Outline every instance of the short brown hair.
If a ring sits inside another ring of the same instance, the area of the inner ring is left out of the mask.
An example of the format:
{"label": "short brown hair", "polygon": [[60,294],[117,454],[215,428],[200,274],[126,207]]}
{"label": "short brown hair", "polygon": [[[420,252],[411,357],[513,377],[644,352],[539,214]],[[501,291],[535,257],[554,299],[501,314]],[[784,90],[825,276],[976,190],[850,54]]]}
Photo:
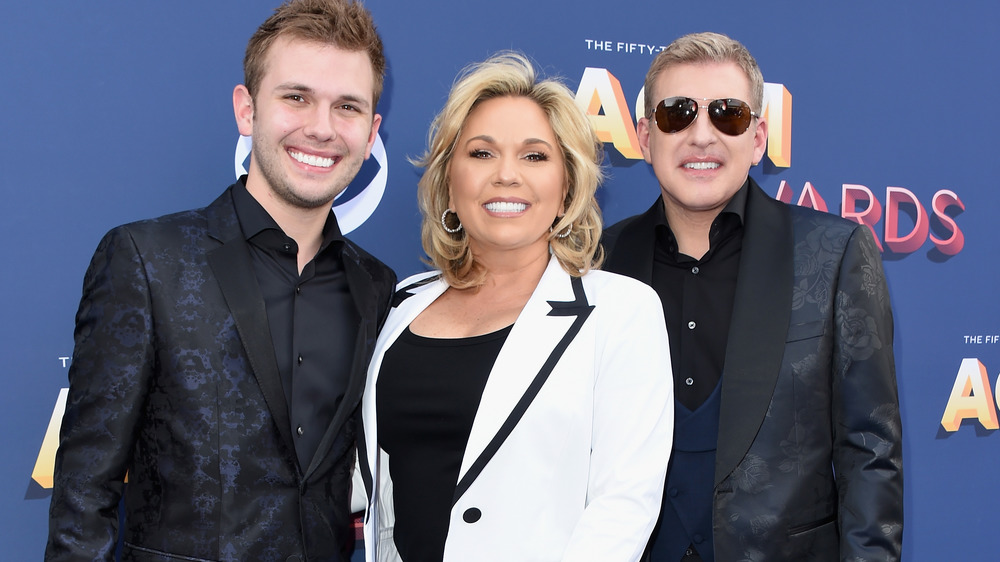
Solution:
{"label": "short brown hair", "polygon": [[658,76],[663,70],[671,66],[686,64],[721,63],[731,62],[737,64],[743,71],[749,81],[751,100],[746,100],[756,114],[761,114],[763,99],[763,77],[757,62],[744,45],[725,35],[712,32],[703,32],[685,35],[675,40],[655,57],[646,75],[644,86],[645,98],[644,109],[646,118],[651,117],[656,103],[660,101],[652,97],[653,87]]}
{"label": "short brown hair", "polygon": [[[563,84],[553,79],[539,80],[531,62],[520,53],[504,52],[467,68],[455,82],[445,105],[432,124],[427,152],[415,163],[425,169],[418,185],[418,200],[422,216],[422,243],[431,263],[441,271],[449,285],[458,288],[476,287],[484,283],[486,273],[472,255],[466,232],[449,233],[442,227],[441,218],[449,202],[448,174],[456,143],[472,110],[485,100],[506,97],[523,97],[536,103],[545,113],[558,141],[564,162],[568,188],[564,202],[565,214],[554,223],[549,239],[550,247],[565,271],[578,277],[601,264],[604,256],[599,244],[602,222],[595,192],[602,179],[603,148],[587,116],[575,102],[573,93]],[[555,235],[567,229],[570,233],[561,239]]]}
{"label": "short brown hair", "polygon": [[272,44],[281,36],[331,45],[347,51],[363,51],[368,55],[374,74],[373,111],[379,100],[383,88],[386,63],[381,39],[378,34],[370,13],[361,3],[355,0],[291,0],[278,7],[275,11],[257,30],[249,40],[244,57],[244,84],[253,99],[265,72],[265,58]]}

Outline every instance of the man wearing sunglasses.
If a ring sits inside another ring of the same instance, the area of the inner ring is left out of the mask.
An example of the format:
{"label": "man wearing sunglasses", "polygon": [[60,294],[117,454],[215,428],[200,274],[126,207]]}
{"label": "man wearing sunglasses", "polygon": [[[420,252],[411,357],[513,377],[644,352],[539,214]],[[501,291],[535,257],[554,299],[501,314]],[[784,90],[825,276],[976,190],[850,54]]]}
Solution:
{"label": "man wearing sunglasses", "polygon": [[660,185],[662,194],[648,211],[609,227],[603,238],[608,257],[605,268],[648,282],[660,295],[668,325],[676,400],[675,438],[660,520],[647,549],[646,559],[654,562],[764,560],[794,561],[899,560],[902,534],[902,478],[901,433],[893,354],[893,322],[879,251],[867,228],[832,215],[781,203],[766,195],[747,173],[764,155],[768,127],[762,116],[763,78],[755,60],[742,44],[717,33],[698,33],[677,39],[655,58],[645,80],[646,114],[638,123],[640,146]]}

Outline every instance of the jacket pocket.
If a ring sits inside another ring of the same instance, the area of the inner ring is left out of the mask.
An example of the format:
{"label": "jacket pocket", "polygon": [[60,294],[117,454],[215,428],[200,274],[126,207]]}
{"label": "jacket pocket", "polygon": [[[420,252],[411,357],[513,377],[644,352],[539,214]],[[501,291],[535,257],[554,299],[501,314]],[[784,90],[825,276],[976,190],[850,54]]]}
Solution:
{"label": "jacket pocket", "polygon": [[826,330],[826,321],[822,319],[813,321],[794,324],[790,324],[785,342],[793,342],[821,336],[825,334]]}
{"label": "jacket pocket", "polygon": [[813,531],[819,528],[832,523],[836,522],[836,512],[821,519],[802,525],[795,526],[788,529],[788,533],[789,537],[792,537]]}
{"label": "jacket pocket", "polygon": [[169,553],[155,549],[143,547],[124,541],[123,548],[122,560],[141,561],[147,561],[152,562],[156,561],[171,562],[176,561],[199,562],[213,562],[210,560]]}

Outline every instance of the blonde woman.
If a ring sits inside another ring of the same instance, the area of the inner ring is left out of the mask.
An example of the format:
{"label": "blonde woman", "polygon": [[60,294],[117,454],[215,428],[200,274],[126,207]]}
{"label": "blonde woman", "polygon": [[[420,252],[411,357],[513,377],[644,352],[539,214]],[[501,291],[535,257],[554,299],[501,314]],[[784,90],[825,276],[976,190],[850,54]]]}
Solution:
{"label": "blonde woman", "polygon": [[594,195],[600,178],[600,144],[569,90],[555,81],[538,81],[531,63],[518,54],[502,54],[469,69],[455,84],[446,105],[433,124],[419,188],[423,246],[436,270],[403,281],[375,349],[363,405],[364,432],[360,462],[370,497],[365,526],[367,560],[439,561],[638,560],[657,519],[672,436],[672,382],[661,304],[651,289],[630,279],[592,269],[600,263],[600,216]]}

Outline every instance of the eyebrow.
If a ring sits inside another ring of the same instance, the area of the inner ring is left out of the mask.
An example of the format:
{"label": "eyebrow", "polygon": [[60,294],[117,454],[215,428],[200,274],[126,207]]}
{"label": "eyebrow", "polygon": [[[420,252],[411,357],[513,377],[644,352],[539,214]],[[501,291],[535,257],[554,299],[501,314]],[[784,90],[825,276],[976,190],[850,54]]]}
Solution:
{"label": "eyebrow", "polygon": [[309,93],[314,92],[313,88],[301,84],[295,83],[284,83],[276,86],[274,90],[285,91],[297,91]]}
{"label": "eyebrow", "polygon": [[[551,149],[552,145],[548,142],[542,139],[533,137],[525,139],[522,143],[522,146],[528,146],[536,144],[542,144]],[[479,135],[470,138],[466,143],[467,144],[473,141],[479,140],[493,144],[496,144],[497,140],[488,135]]]}

